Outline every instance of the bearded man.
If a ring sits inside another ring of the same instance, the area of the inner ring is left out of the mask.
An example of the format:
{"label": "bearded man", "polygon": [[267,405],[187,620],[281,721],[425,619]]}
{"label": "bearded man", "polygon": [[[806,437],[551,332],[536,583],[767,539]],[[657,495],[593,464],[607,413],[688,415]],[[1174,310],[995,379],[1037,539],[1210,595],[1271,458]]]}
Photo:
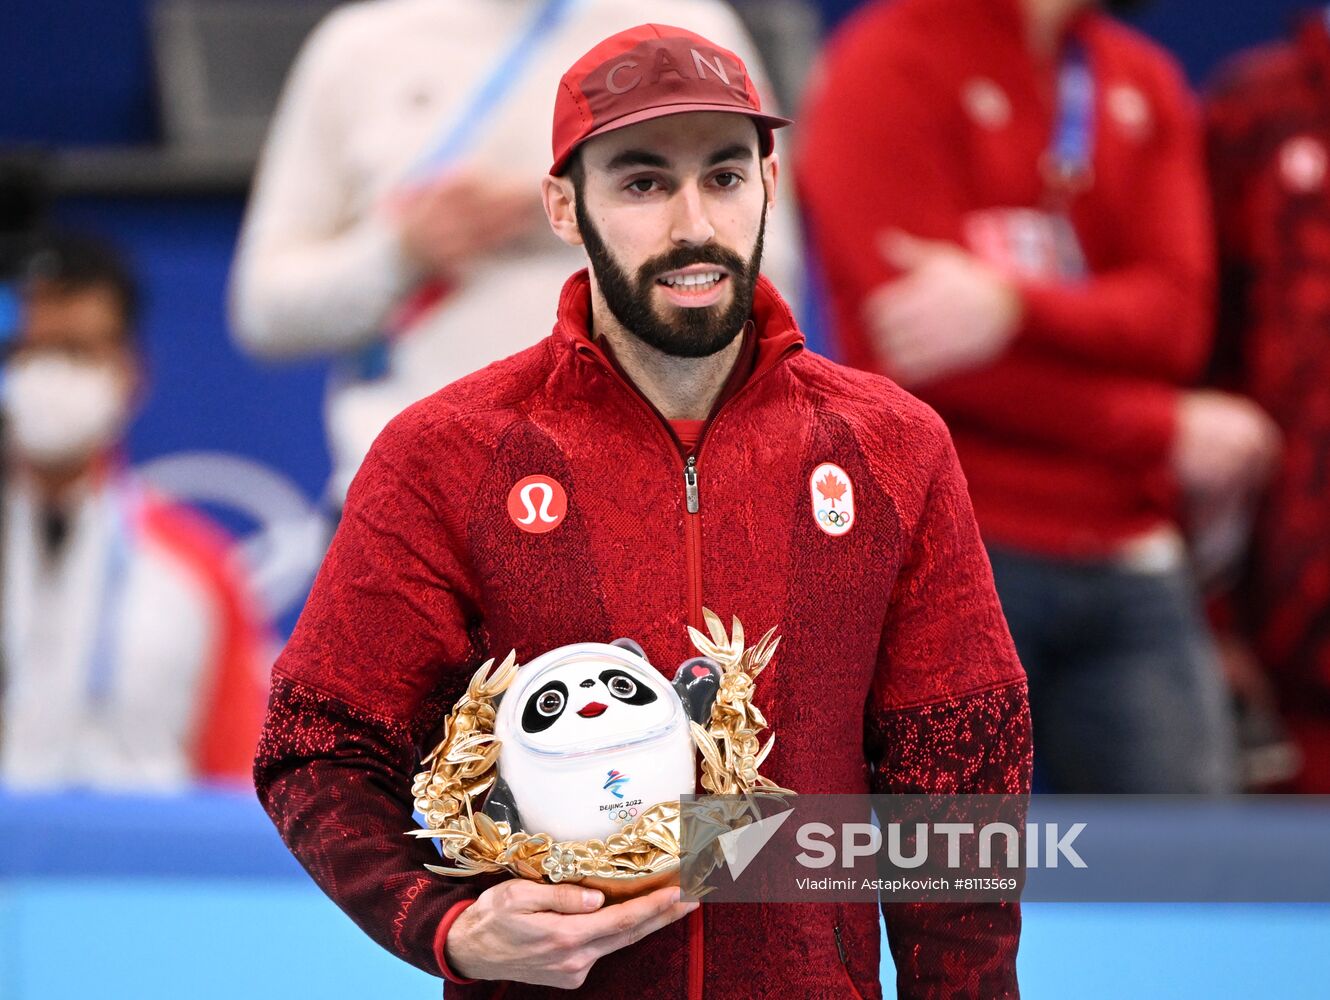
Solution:
{"label": "bearded man", "polygon": [[[785,303],[759,271],[764,230],[780,173],[771,130],[786,123],[765,113],[737,56],[683,29],[646,25],[608,37],[565,73],[555,108],[552,167],[542,190],[553,232],[586,250],[592,267],[567,280],[549,338],[442,390],[403,413],[377,441],[350,492],[345,515],[292,641],[279,663],[256,775],[260,796],[289,846],[327,893],[381,944],[411,963],[449,979],[448,995],[524,997],[549,995],[542,987],[580,988],[590,996],[880,996],[877,909],[869,905],[708,905],[705,912],[670,888],[608,906],[597,891],[488,876],[445,881],[423,873],[436,852],[402,835],[411,824],[411,775],[443,716],[488,654],[516,649],[520,663],[558,645],[632,635],[657,665],[688,658],[686,625],[701,626],[703,604],[783,636],[779,661],[765,674],[755,702],[782,738],[763,770],[795,792],[1024,793],[1031,752],[1024,678],[1000,612],[950,438],[936,415],[883,378],[841,368],[808,352]],[[1015,996],[1019,908],[1013,903],[884,906],[903,996]]]}

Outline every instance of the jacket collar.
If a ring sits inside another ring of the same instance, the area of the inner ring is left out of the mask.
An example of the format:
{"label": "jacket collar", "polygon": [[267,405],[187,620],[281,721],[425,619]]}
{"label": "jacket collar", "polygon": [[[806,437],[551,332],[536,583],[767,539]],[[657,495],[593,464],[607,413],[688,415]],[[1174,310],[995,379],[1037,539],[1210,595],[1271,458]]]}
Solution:
{"label": "jacket collar", "polygon": [[[755,291],[751,320],[756,341],[752,377],[774,366],[787,356],[803,349],[804,339],[789,308],[766,276],[759,276]],[[565,284],[559,302],[555,336],[564,340],[581,356],[596,361],[612,371],[615,367],[602,345],[590,335],[589,326],[591,307],[590,278],[586,268],[571,276]]]}

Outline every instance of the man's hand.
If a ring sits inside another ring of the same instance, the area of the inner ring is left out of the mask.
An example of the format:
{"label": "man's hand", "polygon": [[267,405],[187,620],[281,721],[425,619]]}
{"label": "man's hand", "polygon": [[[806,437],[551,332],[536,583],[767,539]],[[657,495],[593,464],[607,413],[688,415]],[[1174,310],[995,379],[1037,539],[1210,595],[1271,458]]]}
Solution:
{"label": "man's hand", "polygon": [[464,978],[499,979],[570,989],[580,987],[597,959],[635,942],[696,909],[698,902],[680,902],[678,887],[666,887],[629,901],[605,906],[602,893],[568,884],[551,886],[517,878],[490,888],[459,916],[446,935],[445,950],[449,967]]}
{"label": "man's hand", "polygon": [[397,193],[390,200],[388,208],[398,223],[402,245],[409,257],[430,275],[449,277],[466,261],[499,248],[531,231],[543,218],[540,212],[539,189],[533,183],[493,179],[470,173],[454,173]]}
{"label": "man's hand", "polygon": [[1276,424],[1260,407],[1246,398],[1214,390],[1198,390],[1184,394],[1179,404],[1172,463],[1180,483],[1191,499],[1204,503],[1242,498],[1261,488],[1273,470],[1281,448],[1281,436]]}
{"label": "man's hand", "polygon": [[865,303],[864,318],[889,373],[905,386],[916,385],[959,371],[979,367],[993,360],[1005,349],[1020,326],[1022,307],[1019,292],[998,272],[953,243],[920,239],[897,230],[883,237],[882,252],[888,263],[902,271],[901,276],[877,289]]}

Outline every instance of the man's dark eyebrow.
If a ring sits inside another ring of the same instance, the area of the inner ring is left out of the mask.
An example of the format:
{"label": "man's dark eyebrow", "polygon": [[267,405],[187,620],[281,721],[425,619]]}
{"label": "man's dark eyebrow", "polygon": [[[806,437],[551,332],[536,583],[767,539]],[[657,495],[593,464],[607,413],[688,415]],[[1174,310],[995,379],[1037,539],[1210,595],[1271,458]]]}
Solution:
{"label": "man's dark eyebrow", "polygon": [[739,160],[753,160],[753,154],[750,146],[742,144],[735,144],[714,152],[707,161],[707,166],[714,166],[723,162]]}
{"label": "man's dark eyebrow", "polygon": [[606,171],[614,171],[623,169],[627,167],[641,167],[641,166],[664,169],[669,167],[669,161],[664,157],[646,150],[634,149],[629,149],[618,154],[610,160],[606,167]]}
{"label": "man's dark eyebrow", "polygon": [[[649,167],[659,169],[669,169],[670,161],[659,154],[641,149],[629,149],[619,153],[608,162],[605,170],[612,172],[631,167]],[[739,143],[717,150],[707,159],[707,165],[711,166],[730,161],[748,161],[753,159],[752,147]]]}

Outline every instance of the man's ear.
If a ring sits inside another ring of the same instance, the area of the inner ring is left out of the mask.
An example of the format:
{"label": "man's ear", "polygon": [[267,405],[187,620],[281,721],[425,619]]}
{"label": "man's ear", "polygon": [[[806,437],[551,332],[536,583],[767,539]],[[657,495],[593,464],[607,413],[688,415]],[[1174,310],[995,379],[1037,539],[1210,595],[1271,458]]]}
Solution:
{"label": "man's ear", "polygon": [[775,207],[777,184],[780,168],[778,153],[773,152],[761,162],[762,180],[769,211]]}
{"label": "man's ear", "polygon": [[583,242],[576,216],[575,203],[576,194],[572,180],[566,176],[556,177],[551,175],[545,177],[542,183],[542,199],[547,217],[554,232],[562,241],[571,246],[581,246]]}

